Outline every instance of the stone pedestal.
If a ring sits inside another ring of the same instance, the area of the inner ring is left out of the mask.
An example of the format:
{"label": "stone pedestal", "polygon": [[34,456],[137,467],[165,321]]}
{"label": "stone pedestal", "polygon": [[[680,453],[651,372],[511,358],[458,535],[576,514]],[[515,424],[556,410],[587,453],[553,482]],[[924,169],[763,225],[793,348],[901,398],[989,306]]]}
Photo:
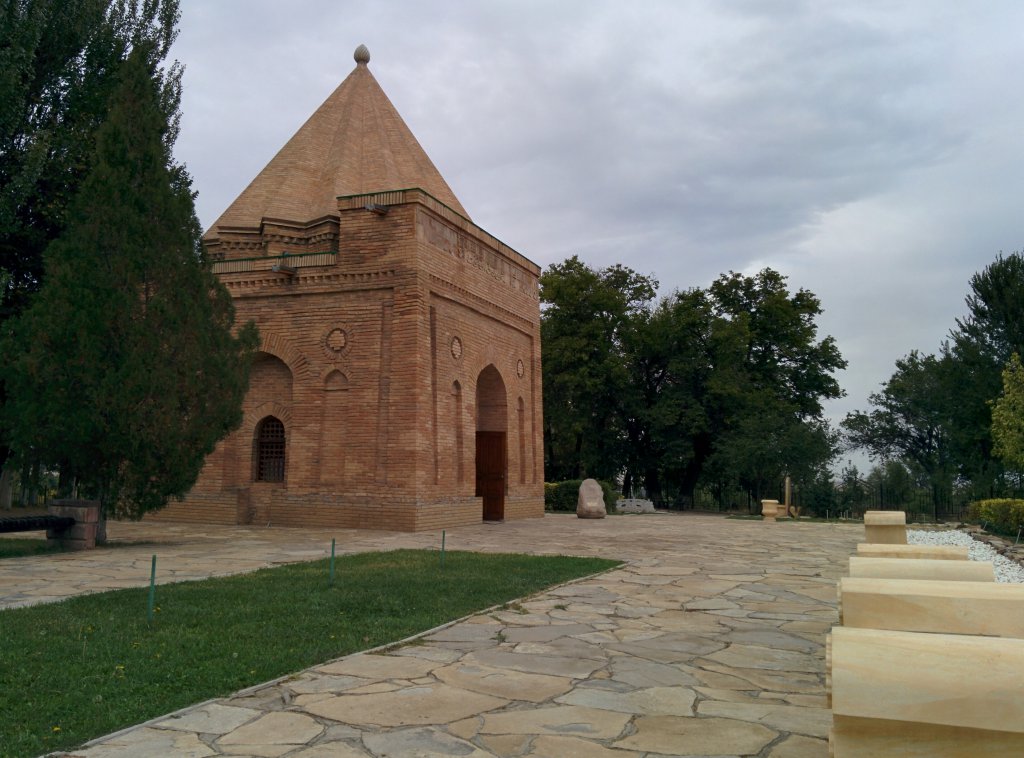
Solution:
{"label": "stone pedestal", "polygon": [[902,511],[866,511],[864,515],[865,533],[865,542],[870,543],[897,544],[906,544],[906,514]]}
{"label": "stone pedestal", "polygon": [[840,623],[845,627],[946,634],[975,635],[1024,639],[1024,585],[987,582],[881,579],[845,577],[840,580],[837,593]]}
{"label": "stone pedestal", "polygon": [[47,537],[50,542],[60,544],[62,548],[70,550],[78,550],[91,549],[95,547],[100,515],[100,505],[98,501],[75,500],[57,500],[51,502],[48,507],[48,515],[75,518],[75,524],[67,529],[60,530],[52,529],[47,531]]}
{"label": "stone pedestal", "polygon": [[965,546],[937,545],[913,545],[874,543],[859,543],[857,547],[857,556],[862,557],[949,560],[969,560],[969,548]]}

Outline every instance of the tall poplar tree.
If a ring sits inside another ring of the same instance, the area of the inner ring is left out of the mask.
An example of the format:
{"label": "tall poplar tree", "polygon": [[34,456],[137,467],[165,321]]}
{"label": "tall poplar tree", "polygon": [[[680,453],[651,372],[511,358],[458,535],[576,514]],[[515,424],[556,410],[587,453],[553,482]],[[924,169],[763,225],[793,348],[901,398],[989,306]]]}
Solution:
{"label": "tall poplar tree", "polygon": [[[69,204],[90,171],[97,131],[106,116],[107,103],[120,65],[135,46],[147,43],[153,63],[165,60],[174,41],[179,13],[179,0],[12,0],[0,4],[0,331],[4,321],[22,312],[43,283],[43,250],[66,230]],[[173,143],[176,131],[182,67],[176,63],[154,70],[166,111],[172,116],[167,141]],[[9,497],[6,462],[9,452],[0,429],[0,503]],[[0,407],[5,403],[5,389],[0,382]]]}
{"label": "tall poplar tree", "polygon": [[216,442],[240,423],[250,357],[257,341],[252,324],[232,335],[234,317],[232,301],[203,258],[189,175],[172,161],[168,136],[173,124],[161,96],[151,46],[140,43],[121,66],[103,126],[99,130],[90,171],[70,206],[67,229],[45,252],[45,280],[32,305],[15,320],[1,347],[10,360],[4,372],[8,396],[3,413],[13,451],[26,470],[39,466],[59,471],[62,490],[100,499],[106,512],[135,518],[188,491]]}

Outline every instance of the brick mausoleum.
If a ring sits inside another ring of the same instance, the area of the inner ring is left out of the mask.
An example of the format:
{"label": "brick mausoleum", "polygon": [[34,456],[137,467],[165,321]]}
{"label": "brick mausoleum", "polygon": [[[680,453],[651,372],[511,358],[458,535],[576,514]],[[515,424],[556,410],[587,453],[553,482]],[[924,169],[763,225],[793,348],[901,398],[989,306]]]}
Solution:
{"label": "brick mausoleum", "polygon": [[174,502],[151,518],[234,524],[349,527],[418,530],[543,515],[542,423],[538,267],[474,224],[367,68],[370,54],[361,45],[354,56],[358,65],[204,235],[216,271],[233,296],[239,323],[254,320],[261,336],[241,427],[222,441],[208,459],[196,485],[183,502]]}

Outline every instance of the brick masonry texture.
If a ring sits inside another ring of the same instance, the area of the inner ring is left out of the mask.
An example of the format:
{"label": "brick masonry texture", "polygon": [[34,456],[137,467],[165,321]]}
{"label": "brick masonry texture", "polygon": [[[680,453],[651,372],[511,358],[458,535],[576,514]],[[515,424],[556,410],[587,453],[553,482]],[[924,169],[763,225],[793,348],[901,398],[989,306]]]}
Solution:
{"label": "brick masonry texture", "polygon": [[[505,434],[503,519],[543,516],[542,412],[538,283],[540,268],[422,189],[385,189],[335,198],[336,212],[316,219],[247,221],[235,211],[232,225],[215,226],[205,237],[217,271],[233,296],[239,323],[254,320],[262,336],[239,429],[224,439],[209,457],[191,494],[148,518],[228,524],[369,528],[420,531],[481,522],[484,507],[477,488],[477,431]],[[285,427],[285,474],[282,482],[257,481],[258,426],[272,415]],[[333,178],[324,192],[360,184]],[[387,160],[401,164],[401,149],[389,146]],[[415,174],[387,177],[414,187]],[[334,110],[358,110],[359,103],[341,103]],[[422,160],[408,162],[413,172],[421,170]]]}

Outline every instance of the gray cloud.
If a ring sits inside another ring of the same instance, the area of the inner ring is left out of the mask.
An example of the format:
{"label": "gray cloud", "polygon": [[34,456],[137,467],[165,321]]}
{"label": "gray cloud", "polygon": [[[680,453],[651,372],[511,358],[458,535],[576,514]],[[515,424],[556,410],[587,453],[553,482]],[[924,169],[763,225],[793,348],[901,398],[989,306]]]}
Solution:
{"label": "gray cloud", "polygon": [[594,266],[622,263],[656,275],[665,290],[705,285],[721,272],[772,266],[820,296],[826,311],[821,332],[834,334],[851,365],[841,378],[850,396],[830,409],[837,418],[857,406],[892,373],[894,359],[914,348],[932,352],[960,314],[969,276],[1003,252],[1021,247],[1019,202],[1024,164],[1019,144],[1024,110],[1015,76],[1024,62],[1018,36],[1024,24],[1024,6],[1009,0],[976,5],[944,0],[890,2],[650,0],[641,3],[439,0],[433,3],[295,1],[285,12],[275,0],[213,3],[185,0],[176,56],[186,64],[183,132],[177,150],[195,177],[202,223],[210,224],[352,68],[355,45],[367,43],[375,75],[476,222],[543,266],[577,253]]}

